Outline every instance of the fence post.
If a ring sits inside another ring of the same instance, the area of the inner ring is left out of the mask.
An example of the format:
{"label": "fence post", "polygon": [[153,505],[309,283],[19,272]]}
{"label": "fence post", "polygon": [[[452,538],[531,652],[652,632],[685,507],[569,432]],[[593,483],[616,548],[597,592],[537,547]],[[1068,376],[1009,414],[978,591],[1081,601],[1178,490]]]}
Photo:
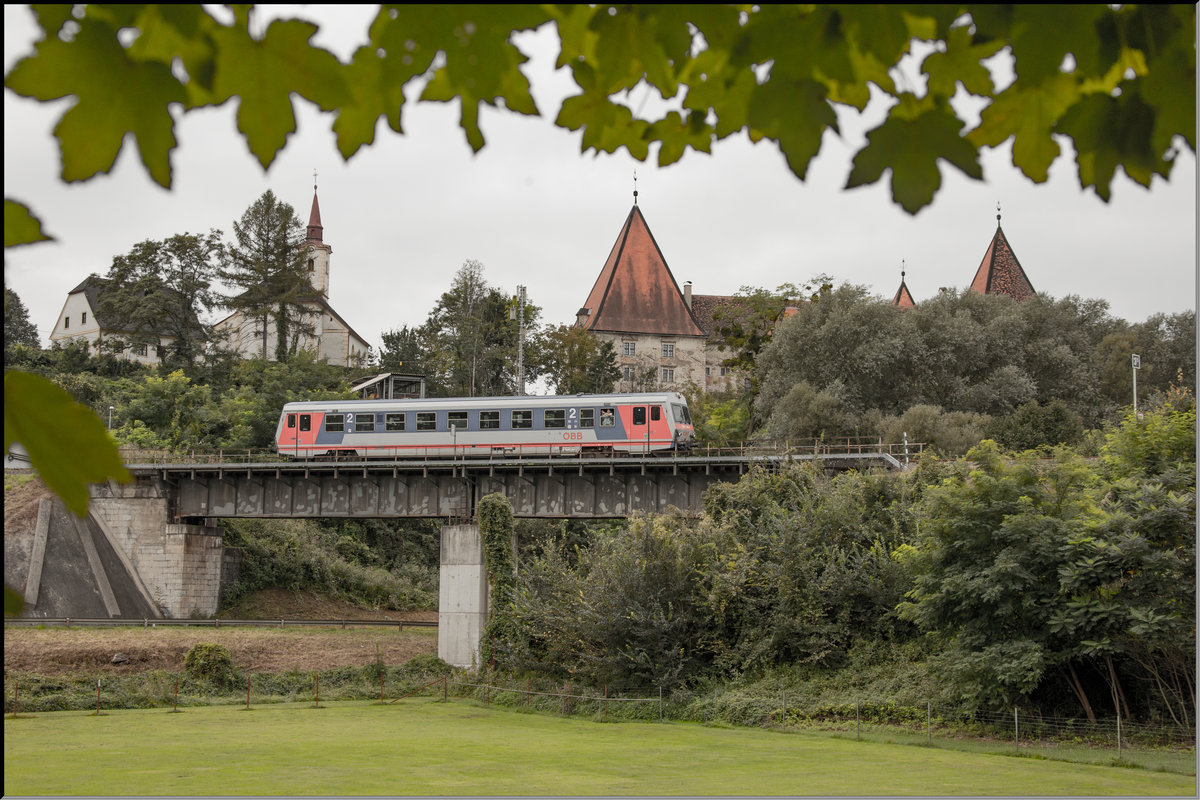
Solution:
{"label": "fence post", "polygon": [[448,676],[443,676],[443,701],[448,703]]}
{"label": "fence post", "polygon": [[251,675],[247,674],[246,699],[246,710],[250,710],[250,676]]}
{"label": "fence post", "polygon": [[860,740],[861,736],[860,704],[857,700],[855,705],[856,711],[856,740]]}
{"label": "fence post", "polygon": [[319,706],[319,673],[314,672],[315,682],[315,693],[314,708]]}
{"label": "fence post", "polygon": [[178,712],[177,702],[178,702],[179,677],[177,676],[176,680],[174,697],[173,712]]}
{"label": "fence post", "polygon": [[100,692],[101,682],[99,678],[97,681],[97,694],[96,715],[99,716],[101,712],[100,709]]}
{"label": "fence post", "polygon": [[1117,760],[1119,761],[1121,757],[1121,720],[1119,710],[1116,719],[1116,729],[1117,751]]}
{"label": "fence post", "polygon": [[1019,726],[1018,709],[1014,707],[1014,746],[1019,749]]}
{"label": "fence post", "polygon": [[660,718],[660,722],[664,720],[663,711],[662,687],[660,682],[659,691],[659,704]]}
{"label": "fence post", "polygon": [[927,701],[927,730],[928,744],[932,746],[932,728],[931,705],[931,701]]}
{"label": "fence post", "polygon": [[781,726],[786,728],[787,706],[787,698],[786,691],[783,691],[782,696],[782,709]]}
{"label": "fence post", "polygon": [[603,718],[607,719],[607,708],[608,690],[608,686],[606,683],[604,687]]}
{"label": "fence post", "polygon": [[18,713],[18,704],[19,682],[18,680],[14,679],[14,689],[13,712],[14,719]]}

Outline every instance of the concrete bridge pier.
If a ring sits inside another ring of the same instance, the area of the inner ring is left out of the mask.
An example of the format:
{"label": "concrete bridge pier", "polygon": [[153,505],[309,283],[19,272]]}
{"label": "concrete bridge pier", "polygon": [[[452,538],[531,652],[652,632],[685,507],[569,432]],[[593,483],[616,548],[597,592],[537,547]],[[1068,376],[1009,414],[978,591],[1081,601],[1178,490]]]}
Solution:
{"label": "concrete bridge pier", "polygon": [[441,531],[439,591],[438,657],[450,664],[461,667],[472,667],[477,665],[481,635],[488,618],[488,581],[479,526],[473,523],[444,526]]}

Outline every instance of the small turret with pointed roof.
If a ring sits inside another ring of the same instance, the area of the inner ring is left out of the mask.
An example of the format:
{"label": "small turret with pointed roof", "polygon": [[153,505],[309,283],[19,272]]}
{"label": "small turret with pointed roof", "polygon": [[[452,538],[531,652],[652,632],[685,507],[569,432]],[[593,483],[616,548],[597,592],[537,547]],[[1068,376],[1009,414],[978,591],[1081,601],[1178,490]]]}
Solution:
{"label": "small turret with pointed roof", "polygon": [[902,260],[901,283],[891,303],[894,306],[904,309],[915,307],[915,302],[906,285],[904,263]]}
{"label": "small turret with pointed roof", "polygon": [[1035,295],[1036,293],[1011,247],[1000,225],[1001,217],[999,204],[997,204],[997,229],[971,284],[969,289],[984,294],[1005,294],[1017,301],[1022,301]]}

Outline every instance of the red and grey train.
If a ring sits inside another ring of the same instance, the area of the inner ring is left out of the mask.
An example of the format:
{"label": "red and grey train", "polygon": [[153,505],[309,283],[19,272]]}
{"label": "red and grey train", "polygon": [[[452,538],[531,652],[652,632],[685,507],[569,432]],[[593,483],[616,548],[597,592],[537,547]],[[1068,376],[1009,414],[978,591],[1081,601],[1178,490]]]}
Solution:
{"label": "red and grey train", "polygon": [[375,400],[294,402],[284,405],[276,432],[276,447],[280,455],[301,459],[469,457],[617,454],[651,455],[690,449],[694,441],[694,429],[685,398],[679,393],[658,393]]}

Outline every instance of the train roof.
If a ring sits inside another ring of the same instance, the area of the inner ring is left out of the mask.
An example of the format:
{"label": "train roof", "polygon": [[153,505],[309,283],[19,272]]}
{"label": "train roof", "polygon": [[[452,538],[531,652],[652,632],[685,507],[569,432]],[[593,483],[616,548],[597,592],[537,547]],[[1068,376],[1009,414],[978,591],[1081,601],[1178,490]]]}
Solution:
{"label": "train roof", "polygon": [[677,392],[652,392],[646,393],[580,394],[571,395],[434,398],[304,401],[285,403],[284,410],[289,412],[318,411],[408,409],[454,410],[465,408],[506,408],[519,406],[540,407],[579,406],[599,406],[643,402],[674,402],[687,405],[684,396]]}

